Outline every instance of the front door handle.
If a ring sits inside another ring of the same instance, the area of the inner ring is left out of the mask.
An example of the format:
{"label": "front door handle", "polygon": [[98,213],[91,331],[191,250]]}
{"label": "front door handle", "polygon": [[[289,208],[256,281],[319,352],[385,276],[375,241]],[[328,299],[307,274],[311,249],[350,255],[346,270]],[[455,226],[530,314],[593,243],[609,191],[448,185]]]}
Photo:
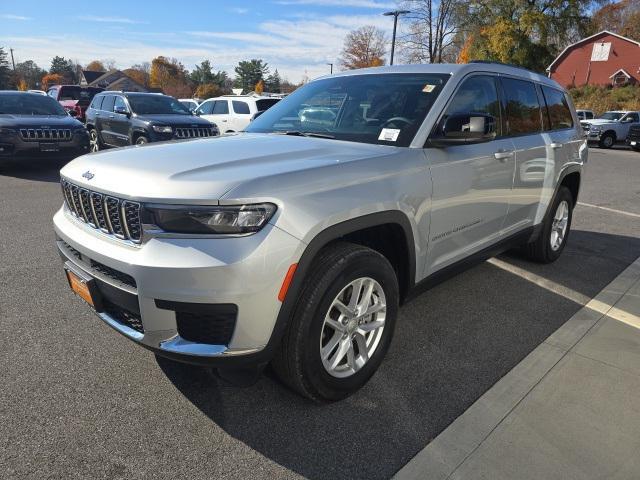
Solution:
{"label": "front door handle", "polygon": [[562,148],[563,144],[559,143],[551,143],[549,146],[553,149],[557,149]]}
{"label": "front door handle", "polygon": [[494,157],[499,160],[501,161],[505,161],[513,156],[513,151],[505,151],[501,150],[499,151],[494,153]]}

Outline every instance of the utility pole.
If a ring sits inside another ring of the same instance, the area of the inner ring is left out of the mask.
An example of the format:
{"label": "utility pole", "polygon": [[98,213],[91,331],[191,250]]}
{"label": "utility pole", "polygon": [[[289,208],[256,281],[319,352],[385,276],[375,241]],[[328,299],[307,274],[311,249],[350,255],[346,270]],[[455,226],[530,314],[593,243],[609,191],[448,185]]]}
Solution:
{"label": "utility pole", "polygon": [[383,13],[384,16],[394,16],[394,21],[392,41],[390,60],[390,65],[393,65],[395,47],[396,35],[398,17],[403,14],[407,14],[411,12],[407,10],[394,10],[396,11],[391,11]]}
{"label": "utility pole", "polygon": [[333,72],[333,63],[328,63],[326,64],[330,66],[330,74],[334,73]]}
{"label": "utility pole", "polygon": [[15,65],[14,56],[13,52],[14,52],[13,48],[10,48],[10,52],[11,56],[12,64],[14,72],[15,72]]}

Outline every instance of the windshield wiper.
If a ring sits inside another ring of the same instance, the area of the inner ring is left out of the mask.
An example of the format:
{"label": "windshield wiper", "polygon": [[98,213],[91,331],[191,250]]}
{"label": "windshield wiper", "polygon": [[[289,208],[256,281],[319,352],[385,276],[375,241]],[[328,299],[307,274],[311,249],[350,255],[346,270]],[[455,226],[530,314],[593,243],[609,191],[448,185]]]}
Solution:
{"label": "windshield wiper", "polygon": [[293,130],[290,131],[274,132],[281,135],[298,136],[309,137],[320,138],[335,139],[335,136],[328,134],[319,133],[311,132],[305,132]]}

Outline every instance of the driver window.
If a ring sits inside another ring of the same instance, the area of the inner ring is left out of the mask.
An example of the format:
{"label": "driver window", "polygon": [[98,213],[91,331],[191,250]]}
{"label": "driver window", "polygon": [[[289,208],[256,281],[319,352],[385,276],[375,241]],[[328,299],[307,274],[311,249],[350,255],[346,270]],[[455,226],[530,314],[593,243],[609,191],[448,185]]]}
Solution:
{"label": "driver window", "polygon": [[490,114],[496,118],[497,136],[501,136],[500,106],[494,77],[477,75],[466,79],[458,89],[446,110],[442,120],[455,113],[479,113]]}

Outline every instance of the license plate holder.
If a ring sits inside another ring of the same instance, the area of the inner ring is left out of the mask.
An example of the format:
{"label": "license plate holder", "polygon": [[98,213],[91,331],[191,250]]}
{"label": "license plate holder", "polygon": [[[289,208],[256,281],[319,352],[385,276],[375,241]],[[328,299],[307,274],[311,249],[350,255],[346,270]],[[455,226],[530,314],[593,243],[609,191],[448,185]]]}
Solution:
{"label": "license plate holder", "polygon": [[43,152],[55,152],[59,151],[59,144],[54,142],[40,142],[39,147],[40,145],[40,151]]}
{"label": "license plate holder", "polygon": [[64,267],[67,280],[72,291],[80,297],[94,309],[99,312],[103,310],[102,305],[102,297],[94,279],[77,268],[71,265],[68,261]]}

